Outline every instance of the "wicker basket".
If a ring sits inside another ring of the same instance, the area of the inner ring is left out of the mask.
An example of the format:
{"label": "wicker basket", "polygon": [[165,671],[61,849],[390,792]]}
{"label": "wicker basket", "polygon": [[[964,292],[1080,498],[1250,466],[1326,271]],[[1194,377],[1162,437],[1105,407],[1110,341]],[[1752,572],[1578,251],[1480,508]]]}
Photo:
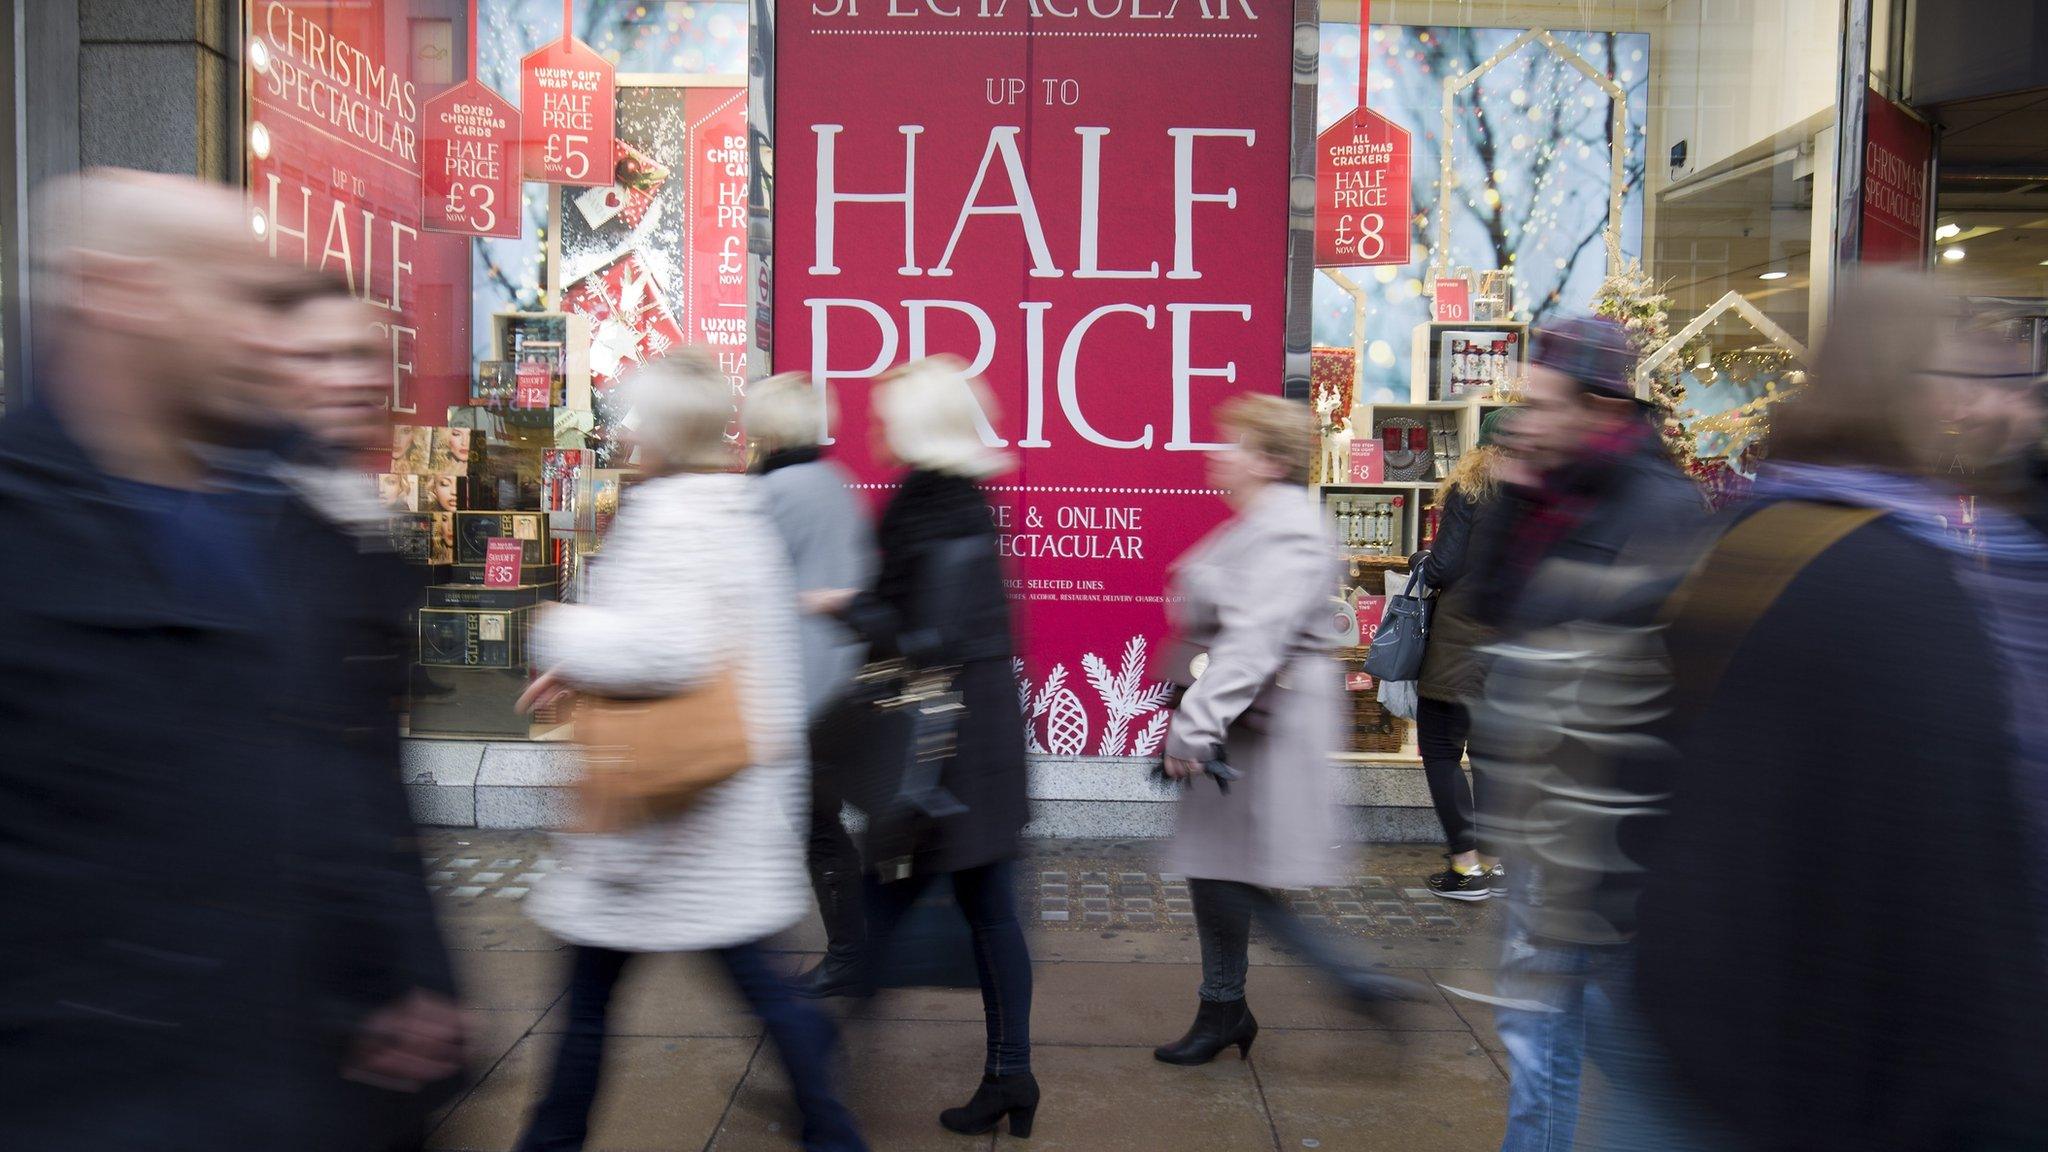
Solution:
{"label": "wicker basket", "polygon": [[1356,753],[1395,753],[1401,751],[1406,742],[1408,721],[1389,714],[1380,703],[1375,689],[1348,690],[1348,683],[1355,674],[1363,674],[1368,647],[1339,648],[1336,655],[1347,681],[1347,694],[1350,704],[1349,751]]}

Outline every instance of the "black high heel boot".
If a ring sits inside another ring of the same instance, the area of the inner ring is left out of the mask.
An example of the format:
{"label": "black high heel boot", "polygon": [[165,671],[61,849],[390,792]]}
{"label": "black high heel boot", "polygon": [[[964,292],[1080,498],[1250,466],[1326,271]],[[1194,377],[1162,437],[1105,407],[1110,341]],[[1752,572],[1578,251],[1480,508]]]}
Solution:
{"label": "black high heel boot", "polygon": [[1195,1021],[1183,1038],[1155,1049],[1154,1058],[1165,1063],[1188,1066],[1208,1063],[1225,1048],[1236,1045],[1242,1058],[1246,1058],[1258,1032],[1258,1025],[1244,999],[1229,1002],[1201,1001]]}
{"label": "black high heel boot", "polygon": [[1021,1138],[1030,1136],[1036,1109],[1040,1100],[1040,1090],[1034,1076],[1029,1071],[1000,1077],[985,1075],[973,1098],[965,1106],[946,1110],[939,1115],[942,1125],[952,1131],[965,1134],[982,1134],[992,1131],[1006,1114],[1009,1118],[1010,1135]]}

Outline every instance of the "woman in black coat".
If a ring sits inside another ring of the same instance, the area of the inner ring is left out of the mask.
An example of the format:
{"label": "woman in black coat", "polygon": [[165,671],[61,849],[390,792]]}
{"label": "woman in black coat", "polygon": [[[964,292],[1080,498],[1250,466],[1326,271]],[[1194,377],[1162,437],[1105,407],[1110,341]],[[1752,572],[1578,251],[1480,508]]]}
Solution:
{"label": "woman in black coat", "polygon": [[1479,581],[1462,579],[1473,569],[1475,526],[1501,514],[1502,474],[1509,462],[1499,441],[1510,409],[1501,408],[1485,418],[1476,448],[1465,455],[1442,486],[1440,501],[1441,519],[1430,550],[1421,556],[1421,582],[1438,595],[1418,685],[1417,728],[1426,781],[1447,843],[1448,868],[1428,878],[1429,888],[1445,898],[1467,901],[1487,900],[1504,877],[1498,858],[1481,853],[1477,828],[1477,805],[1483,782],[1476,777],[1468,784],[1462,768],[1471,727],[1468,703],[1480,694],[1485,672],[1479,649],[1491,638],[1491,630],[1478,619]]}
{"label": "woman in black coat", "polygon": [[[1030,1069],[1029,1029],[1032,982],[1030,961],[1015,908],[1013,864],[1027,817],[1023,724],[1011,669],[1011,621],[994,526],[978,481],[1010,468],[1010,460],[981,444],[975,412],[992,408],[984,389],[962,379],[959,363],[925,360],[902,367],[883,379],[871,397],[877,421],[877,449],[910,469],[879,523],[880,574],[875,588],[852,599],[839,614],[869,641],[872,660],[902,659],[913,669],[946,669],[963,708],[930,805],[909,820],[913,835],[870,829],[870,865],[881,873],[880,897],[871,908],[870,942],[882,942],[929,882],[948,875],[956,898],[971,927],[988,1031],[985,1076],[971,1102],[941,1114],[944,1126],[963,1133],[987,1133],[1008,1115],[1012,1134],[1028,1136],[1040,1092]],[[903,753],[893,751],[881,774],[893,778]]]}

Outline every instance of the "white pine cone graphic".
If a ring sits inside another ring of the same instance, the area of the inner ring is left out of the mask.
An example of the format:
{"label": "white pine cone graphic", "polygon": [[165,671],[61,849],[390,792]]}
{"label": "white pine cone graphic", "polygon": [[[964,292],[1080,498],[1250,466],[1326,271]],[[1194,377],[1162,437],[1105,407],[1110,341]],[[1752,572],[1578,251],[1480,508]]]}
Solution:
{"label": "white pine cone graphic", "polygon": [[1085,748],[1089,730],[1088,718],[1080,700],[1071,689],[1062,689],[1052,701],[1046,726],[1046,738],[1049,751],[1056,755],[1080,755]]}

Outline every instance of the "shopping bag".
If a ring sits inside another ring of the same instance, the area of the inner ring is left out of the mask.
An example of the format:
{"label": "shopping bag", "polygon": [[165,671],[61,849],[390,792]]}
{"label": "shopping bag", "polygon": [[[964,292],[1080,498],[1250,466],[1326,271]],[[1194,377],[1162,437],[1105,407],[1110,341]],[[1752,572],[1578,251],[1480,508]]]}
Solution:
{"label": "shopping bag", "polygon": [[1380,680],[1378,684],[1377,697],[1382,706],[1390,715],[1411,721],[1416,718],[1418,706],[1418,683],[1413,680],[1396,681]]}

